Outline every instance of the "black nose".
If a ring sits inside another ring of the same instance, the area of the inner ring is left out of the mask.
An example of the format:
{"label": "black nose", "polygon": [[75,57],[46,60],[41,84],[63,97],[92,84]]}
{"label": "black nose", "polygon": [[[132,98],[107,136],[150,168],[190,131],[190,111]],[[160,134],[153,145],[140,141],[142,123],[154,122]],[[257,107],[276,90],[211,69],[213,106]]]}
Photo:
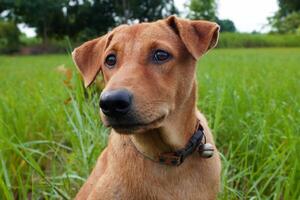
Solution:
{"label": "black nose", "polygon": [[133,95],[128,90],[122,89],[118,89],[116,90],[106,91],[101,93],[100,100],[100,107],[103,113],[108,116],[113,117],[118,117],[126,114],[130,109],[132,102],[132,97]]}

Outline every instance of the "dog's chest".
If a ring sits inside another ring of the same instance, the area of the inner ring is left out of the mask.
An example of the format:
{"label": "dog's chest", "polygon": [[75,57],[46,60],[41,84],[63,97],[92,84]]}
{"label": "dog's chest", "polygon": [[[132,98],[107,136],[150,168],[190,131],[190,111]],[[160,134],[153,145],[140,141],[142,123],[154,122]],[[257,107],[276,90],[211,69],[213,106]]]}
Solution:
{"label": "dog's chest", "polygon": [[[156,199],[162,200],[183,199],[208,199],[207,196],[202,196],[210,194],[211,185],[208,181],[205,185],[205,178],[198,170],[203,170],[198,165],[188,166],[174,167],[170,170],[167,166],[161,166],[159,165],[156,167],[152,165],[141,165],[137,159],[129,168],[128,165],[123,165],[122,170],[118,170],[114,169],[114,174],[110,173],[106,173],[97,184],[97,191],[99,192],[96,199],[127,199],[138,200],[143,199],[147,200]],[[153,173],[146,173],[150,171]]]}
{"label": "dog's chest", "polygon": [[129,145],[128,146],[125,141],[124,145],[117,145],[123,148],[111,149],[107,155],[107,165],[105,171],[99,180],[98,178],[96,185],[91,192],[88,199],[93,200],[99,199],[128,200],[138,200],[143,199],[147,200],[156,199],[162,200],[193,199],[205,200],[214,199],[219,188],[219,181],[220,169],[219,158],[216,153],[211,159],[202,159],[197,155],[195,154],[191,156],[181,165],[177,167],[164,165],[154,162],[144,157]]}

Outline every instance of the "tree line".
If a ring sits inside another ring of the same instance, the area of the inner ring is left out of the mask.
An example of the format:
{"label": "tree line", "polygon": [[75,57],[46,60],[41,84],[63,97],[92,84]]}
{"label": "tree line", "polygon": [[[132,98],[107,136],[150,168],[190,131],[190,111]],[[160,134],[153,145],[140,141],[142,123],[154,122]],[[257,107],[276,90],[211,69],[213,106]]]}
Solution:
{"label": "tree line", "polygon": [[[24,23],[36,29],[37,36],[42,39],[46,45],[49,39],[60,39],[67,36],[73,41],[83,41],[101,35],[117,25],[124,23],[130,23],[152,21],[174,14],[179,14],[173,0],[0,0],[0,45],[12,47],[18,43],[18,37],[19,31],[16,25],[20,23]],[[269,18],[269,22],[272,27],[272,32],[281,33],[300,33],[300,0],[277,0],[280,8],[274,16]],[[228,32],[235,32],[236,30],[233,22],[228,19],[219,19],[216,13],[217,7],[216,0],[189,0],[186,5],[188,12],[185,17],[192,19],[204,19],[217,22],[221,27],[221,31]]]}
{"label": "tree line", "polygon": [[44,42],[47,42],[48,38],[61,38],[67,35],[73,39],[84,39],[96,36],[105,32],[111,27],[123,23],[136,20],[141,21],[150,21],[161,18],[167,15],[177,13],[173,0],[147,0],[143,1],[135,0],[55,0],[36,0],[32,1],[26,0],[0,0],[0,14],[2,11],[2,18],[18,23],[23,23],[36,28],[37,35],[43,38]]}
{"label": "tree line", "polygon": [[[0,0],[0,18],[6,21],[10,21],[16,24],[23,23],[36,28],[36,34],[43,39],[46,44],[49,38],[61,38],[67,35],[69,38],[77,40],[83,40],[100,35],[104,33],[111,28],[120,24],[125,23],[152,21],[174,14],[178,14],[178,11],[174,4],[174,0],[54,0],[36,0],[32,1],[26,0]],[[215,16],[215,0],[210,0],[206,4],[204,0],[192,0],[188,5],[190,9],[194,14],[187,16],[194,19],[204,19],[222,22],[215,17],[210,16]],[[228,20],[222,24],[222,28],[226,31],[235,31],[234,24]],[[210,14],[205,14],[208,9]]]}

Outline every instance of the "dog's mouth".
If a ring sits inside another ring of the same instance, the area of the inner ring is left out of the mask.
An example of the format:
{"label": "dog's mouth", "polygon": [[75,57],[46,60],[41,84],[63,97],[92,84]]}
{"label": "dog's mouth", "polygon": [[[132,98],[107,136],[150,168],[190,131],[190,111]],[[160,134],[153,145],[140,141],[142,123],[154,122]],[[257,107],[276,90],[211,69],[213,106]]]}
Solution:
{"label": "dog's mouth", "polygon": [[165,119],[166,115],[163,115],[149,122],[144,122],[126,123],[116,123],[108,124],[108,126],[113,128],[116,132],[123,134],[129,134],[133,133],[142,132],[148,130],[154,129],[159,127],[162,121]]}

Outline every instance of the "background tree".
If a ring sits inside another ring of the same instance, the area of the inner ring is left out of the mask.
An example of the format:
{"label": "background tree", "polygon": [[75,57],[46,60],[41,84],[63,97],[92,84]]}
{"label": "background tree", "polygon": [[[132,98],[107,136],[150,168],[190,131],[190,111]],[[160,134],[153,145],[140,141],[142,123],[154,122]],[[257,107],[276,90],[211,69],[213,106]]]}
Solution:
{"label": "background tree", "polygon": [[144,1],[138,0],[115,0],[114,2],[114,6],[116,10],[116,18],[119,24],[120,23],[129,23],[135,20],[137,20],[140,22],[148,21],[152,21],[163,18],[163,17],[174,14],[177,14],[178,12],[174,4],[174,0],[142,0]]}
{"label": "background tree", "polygon": [[54,37],[59,36],[65,33],[66,27],[65,29],[66,15],[62,8],[66,6],[69,0],[37,0],[33,1],[21,0],[12,2],[10,9],[11,16],[15,21],[21,23],[25,23],[30,26],[36,28],[37,34],[43,38],[43,43],[46,44],[49,37]]}
{"label": "background tree", "polygon": [[10,8],[11,8],[14,2],[13,0],[0,0],[0,53],[13,53],[19,50],[20,44],[20,31],[17,26],[15,21],[14,20],[10,18],[11,14]]}
{"label": "background tree", "polygon": [[218,23],[220,25],[222,33],[223,32],[235,32],[236,30],[234,23],[230,20],[228,19],[222,20],[217,17],[216,13],[217,9],[217,5],[215,0],[191,0],[189,4],[188,5],[190,12],[187,17],[191,19],[201,19],[205,20],[214,21]]}
{"label": "background tree", "polygon": [[49,38],[61,38],[67,35],[71,38],[77,40],[85,40],[102,34],[112,27],[121,23],[133,22],[134,21],[151,21],[165,17],[165,16],[177,13],[173,0],[146,0],[142,1],[138,0],[54,0],[36,0],[32,1],[26,0],[0,0],[0,12],[7,10],[10,12],[8,17],[17,23],[25,23],[31,27],[35,27],[38,36],[43,38],[43,43],[47,44]]}
{"label": "background tree", "polygon": [[236,28],[233,22],[234,21],[232,21],[228,19],[220,20],[222,19],[217,18],[216,22],[220,25],[221,29],[221,32],[236,32]]}
{"label": "background tree", "polygon": [[129,23],[135,21],[152,21],[177,12],[173,0],[147,0],[143,1],[137,0],[84,0],[80,1],[72,1],[68,4],[67,9],[68,22],[69,30],[68,35],[79,40],[85,40],[89,38],[98,36],[104,33],[109,29],[119,24],[124,23]]}
{"label": "background tree", "polygon": [[213,21],[216,21],[217,18],[216,15],[217,4],[216,4],[215,0],[191,0],[189,4],[188,5],[190,12],[188,16],[191,19],[201,19]]}
{"label": "background tree", "polygon": [[298,0],[278,0],[279,8],[280,8],[278,12],[277,13],[281,16],[286,16],[294,12],[299,12],[300,10],[300,1]]}
{"label": "background tree", "polygon": [[[5,18],[6,20],[10,17],[11,11],[12,6],[13,8],[14,1],[12,0],[0,0],[0,19],[4,20]],[[5,10],[5,14],[4,12]]]}
{"label": "background tree", "polygon": [[[0,0],[0,15],[5,9],[6,11],[5,5],[3,3],[2,4]],[[1,18],[2,18],[1,14],[0,17]]]}
{"label": "background tree", "polygon": [[20,32],[15,23],[11,21],[1,21],[0,19],[0,53],[12,53],[18,50],[20,45],[20,39],[19,41]]}
{"label": "background tree", "polygon": [[70,1],[66,9],[67,11],[67,19],[66,26],[68,29],[66,34],[72,38],[83,41],[100,35],[106,32],[109,28],[114,26],[116,22],[115,19],[116,14],[115,13],[114,2],[110,0],[96,0],[92,1],[88,0],[83,0],[79,1],[77,0],[75,1]]}
{"label": "background tree", "polygon": [[299,33],[300,35],[300,1],[298,0],[278,0],[279,8],[279,9],[275,14],[273,17],[269,18],[269,22],[273,29],[272,31],[274,32],[283,33]]}

